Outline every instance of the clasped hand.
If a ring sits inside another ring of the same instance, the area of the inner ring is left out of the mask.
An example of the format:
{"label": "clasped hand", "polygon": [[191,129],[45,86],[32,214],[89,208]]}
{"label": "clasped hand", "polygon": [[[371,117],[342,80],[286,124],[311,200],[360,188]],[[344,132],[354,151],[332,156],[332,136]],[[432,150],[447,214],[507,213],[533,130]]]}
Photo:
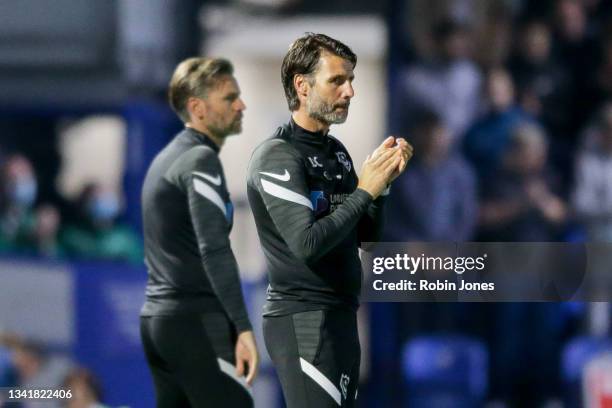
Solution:
{"label": "clasped hand", "polygon": [[405,139],[389,136],[369,155],[364,162],[359,180],[358,188],[365,190],[375,199],[404,171],[413,154],[413,148]]}

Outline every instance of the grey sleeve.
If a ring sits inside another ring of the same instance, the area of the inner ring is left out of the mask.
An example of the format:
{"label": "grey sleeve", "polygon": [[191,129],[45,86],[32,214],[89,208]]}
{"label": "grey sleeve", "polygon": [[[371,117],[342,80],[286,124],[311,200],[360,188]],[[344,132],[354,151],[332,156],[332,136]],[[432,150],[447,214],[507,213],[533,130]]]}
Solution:
{"label": "grey sleeve", "polygon": [[274,224],[294,255],[305,263],[312,263],[339,244],[357,224],[372,202],[370,194],[359,188],[351,194],[330,214],[317,220],[314,215],[302,159],[287,142],[276,140],[261,147],[254,155],[249,168],[249,181],[253,187],[257,189]]}
{"label": "grey sleeve", "polygon": [[225,182],[221,165],[217,156],[210,148],[202,146],[191,149],[180,158],[182,169],[180,173],[180,179],[187,196],[189,208],[205,272],[219,301],[239,332],[250,330],[251,326],[245,306],[240,283],[238,267],[235,257],[231,248],[229,238],[230,226],[227,216],[226,202],[223,198],[226,194]]}

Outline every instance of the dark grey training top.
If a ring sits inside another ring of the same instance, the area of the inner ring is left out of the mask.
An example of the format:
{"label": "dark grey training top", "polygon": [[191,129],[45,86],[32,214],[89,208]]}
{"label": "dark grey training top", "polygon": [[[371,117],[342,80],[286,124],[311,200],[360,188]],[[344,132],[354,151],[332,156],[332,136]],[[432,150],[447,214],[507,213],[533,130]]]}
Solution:
{"label": "dark grey training top", "polygon": [[233,219],[233,209],[227,189],[222,167],[218,155],[218,147],[205,135],[190,128],[185,128],[156,156],[147,173],[142,192],[143,226],[144,230],[145,262],[148,268],[148,278],[145,303],[141,311],[142,316],[176,315],[209,311],[224,311],[240,332],[251,328],[241,292],[237,263],[230,246],[229,236]]}
{"label": "dark grey training top", "polygon": [[247,188],[248,196],[267,263],[269,280],[268,296],[264,311],[265,316],[277,316],[309,310],[340,308],[357,310],[361,283],[361,267],[358,251],[361,242],[375,242],[380,238],[383,222],[383,197],[373,201],[369,193],[357,188],[358,180],[350,155],[338,140],[326,134],[307,131],[292,121],[280,128],[254,151],[249,165]]}

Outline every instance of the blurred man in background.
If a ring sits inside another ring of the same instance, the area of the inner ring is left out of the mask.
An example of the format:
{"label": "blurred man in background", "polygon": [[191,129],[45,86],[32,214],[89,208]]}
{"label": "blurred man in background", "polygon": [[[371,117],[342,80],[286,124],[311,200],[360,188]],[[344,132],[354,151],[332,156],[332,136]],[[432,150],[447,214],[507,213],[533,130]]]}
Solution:
{"label": "blurred man in background", "polygon": [[386,230],[388,240],[400,242],[411,241],[468,241],[472,238],[477,216],[476,178],[471,167],[456,150],[451,150],[452,138],[448,129],[444,124],[440,116],[430,111],[425,111],[417,117],[410,135],[419,154],[405,174],[397,183],[390,195],[389,210],[402,215],[388,222]]}
{"label": "blurred man in background", "polygon": [[153,375],[158,407],[204,406],[251,407],[252,403],[249,387],[257,373],[258,353],[241,291],[237,264],[230,245],[229,235],[233,220],[233,210],[218,154],[227,136],[241,132],[242,112],[245,108],[230,62],[224,59],[191,58],[179,63],[169,84],[169,104],[186,126],[155,158],[145,178],[142,195],[145,259],[149,275],[146,292],[146,300],[141,312],[141,331],[146,357]]}
{"label": "blurred man in background", "polygon": [[383,222],[384,190],[404,169],[412,154],[412,148],[404,139],[387,138],[365,161],[361,175],[358,179],[350,155],[338,140],[328,134],[330,125],[342,123],[346,120],[351,99],[354,95],[352,84],[357,57],[348,46],[325,35],[310,33],[296,40],[284,58],[282,66],[282,80],[289,108],[292,113],[289,123],[281,127],[253,152],[248,171],[248,196],[267,262],[270,285],[264,312],[264,335],[268,351],[276,367],[288,408],[356,406],[360,361],[360,351],[356,313],[361,282],[361,266],[357,251],[362,242],[375,242],[380,238]]}
{"label": "blurred man in background", "polygon": [[515,104],[515,89],[511,76],[504,68],[495,68],[488,73],[484,89],[488,105],[486,113],[473,124],[465,136],[463,143],[463,150],[466,157],[474,167],[481,182],[485,182],[497,169],[503,155],[507,148],[513,128],[523,121],[527,120],[528,116]]}
{"label": "blurred man in background", "polygon": [[548,143],[541,129],[535,125],[523,124],[513,131],[507,150],[502,157],[502,166],[492,179],[491,183],[483,188],[483,202],[481,207],[480,222],[484,241],[539,242],[549,242],[558,240],[568,214],[567,205],[555,191],[555,180],[550,176],[547,165]]}
{"label": "blurred man in background", "polygon": [[37,208],[35,213],[36,223],[34,233],[34,243],[36,252],[40,255],[51,258],[58,258],[64,255],[64,250],[59,237],[61,218],[60,214],[56,207],[50,204],[43,204]]}
{"label": "blurred man in background", "polygon": [[71,391],[71,398],[66,400],[65,407],[68,408],[108,408],[101,403],[103,397],[102,388],[99,380],[92,372],[85,368],[81,367],[76,367],[65,377],[63,384],[63,388]]}
{"label": "blurred man in background", "polygon": [[13,250],[22,249],[30,243],[34,229],[35,220],[33,208],[37,197],[37,181],[31,163],[24,156],[14,155],[7,158],[2,170],[2,192],[0,230],[0,247],[7,248]]}
{"label": "blurred man in background", "polygon": [[[550,174],[548,166],[548,142],[542,128],[524,122],[512,131],[506,150],[503,154],[501,167],[483,188],[480,221],[480,239],[484,241],[519,242],[551,242],[561,239],[568,216],[567,204],[558,193],[558,182]],[[550,341],[561,337],[562,327],[556,318],[560,315],[560,303],[500,303],[491,306],[495,319],[489,327],[492,372],[491,381],[492,395],[514,405],[525,399],[543,404],[558,393],[560,348],[559,343]],[[529,372],[519,374],[528,363],[530,367]],[[540,257],[549,256],[544,251],[536,253]]]}
{"label": "blurred man in background", "polygon": [[44,204],[37,209],[35,208],[38,192],[37,178],[30,161],[22,155],[15,154],[7,157],[3,164],[0,178],[0,252],[10,252],[29,255],[41,255],[54,257],[61,255],[61,250],[58,240],[58,233],[60,222],[60,215],[56,208],[49,204]]}
{"label": "blurred man in background", "polygon": [[2,188],[0,195],[0,252],[4,251],[30,255],[37,254],[49,256],[57,256],[61,254],[57,237],[60,221],[59,211],[51,205],[45,204],[36,210],[35,205],[38,193],[38,182],[31,163],[26,157],[16,154],[8,157],[2,168],[0,184]]}
{"label": "blurred man in background", "polygon": [[79,259],[114,260],[121,260],[136,263],[142,262],[142,247],[137,236],[129,227],[118,222],[118,218],[121,211],[121,205],[119,195],[113,190],[95,182],[85,185],[77,200],[76,206],[77,210],[77,222],[65,227],[61,235],[61,241],[65,250],[69,256]]}
{"label": "blurred man in background", "polygon": [[585,227],[588,240],[598,242],[612,242],[612,101],[602,109],[593,134],[588,135],[592,140],[585,142],[577,160],[575,182],[575,187],[573,193],[573,206],[577,215]]}
{"label": "blurred man in background", "polygon": [[519,37],[517,41],[515,53],[508,62],[509,70],[513,77],[517,92],[517,100],[524,110],[542,121],[551,135],[558,137],[566,132],[569,119],[569,72],[554,59],[552,51],[552,38],[551,29],[545,21],[532,19],[523,23]]}
{"label": "blurred man in background", "polygon": [[451,136],[454,141],[460,141],[466,129],[476,116],[479,105],[479,91],[482,80],[480,72],[477,67],[469,58],[471,43],[471,38],[467,27],[451,20],[443,20],[433,27],[431,36],[435,46],[435,54],[431,59],[418,62],[407,68],[402,75],[403,97],[401,113],[403,120],[413,121],[416,115],[423,109],[430,109],[440,115]]}

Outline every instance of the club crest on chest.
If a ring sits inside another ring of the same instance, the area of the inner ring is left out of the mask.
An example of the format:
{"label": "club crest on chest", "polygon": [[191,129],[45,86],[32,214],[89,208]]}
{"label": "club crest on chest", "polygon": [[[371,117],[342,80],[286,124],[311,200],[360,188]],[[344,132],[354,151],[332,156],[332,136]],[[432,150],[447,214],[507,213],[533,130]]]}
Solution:
{"label": "club crest on chest", "polygon": [[335,153],[339,163],[341,163],[346,169],[349,173],[351,171],[352,167],[351,161],[348,159],[345,153],[340,151]]}

